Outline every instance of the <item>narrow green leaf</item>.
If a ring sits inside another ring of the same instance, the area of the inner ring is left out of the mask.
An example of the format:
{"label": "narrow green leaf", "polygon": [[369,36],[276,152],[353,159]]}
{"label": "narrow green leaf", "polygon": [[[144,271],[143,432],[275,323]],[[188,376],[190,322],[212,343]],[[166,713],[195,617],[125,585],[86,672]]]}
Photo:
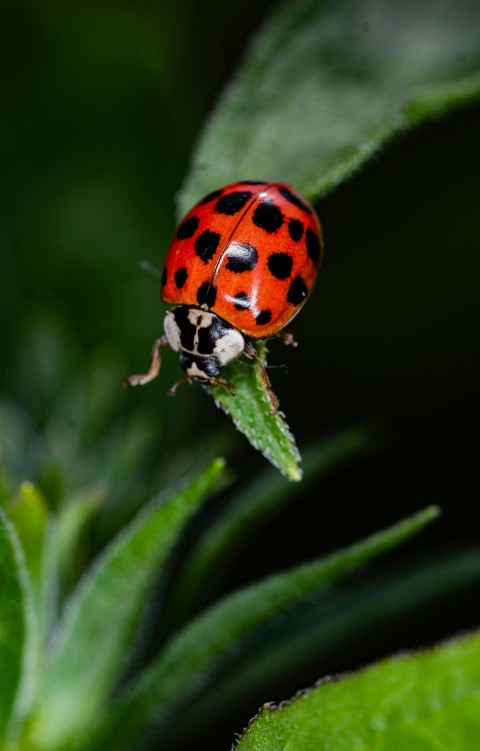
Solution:
{"label": "narrow green leaf", "polygon": [[310,690],[279,706],[265,705],[246,730],[236,747],[237,751],[283,751],[320,751],[334,748],[338,751],[357,749],[432,751],[451,749],[458,751],[473,751],[480,736],[480,632],[452,641],[430,650],[409,655],[403,654],[351,675],[327,680]]}
{"label": "narrow green leaf", "polygon": [[328,672],[344,651],[367,642],[374,645],[377,653],[384,651],[382,639],[394,630],[401,633],[403,623],[408,628],[426,618],[430,620],[464,591],[474,591],[480,580],[480,550],[474,549],[448,554],[444,553],[430,560],[416,561],[415,565],[395,567],[386,574],[381,572],[332,591],[292,622],[289,629],[268,638],[268,648],[260,648],[242,660],[223,680],[217,681],[211,691],[203,693],[189,708],[189,725],[175,732],[175,741],[193,740],[220,715],[244,705],[251,708],[252,702],[258,705],[268,696],[278,696],[278,687],[287,677],[290,682],[298,676],[297,685],[301,685],[306,671],[311,675],[311,665],[319,665],[318,674]]}
{"label": "narrow green leaf", "polygon": [[[178,574],[174,592],[169,607],[177,620],[193,610],[204,598],[205,594],[211,595],[237,559],[240,551],[248,544],[249,532],[255,530],[285,503],[295,496],[298,489],[271,469],[267,469],[244,489],[237,493],[228,504],[223,504],[216,517],[189,551]],[[330,439],[317,442],[305,451],[303,464],[305,472],[302,489],[316,478],[343,460],[365,447],[368,433],[358,427],[344,431]]]}
{"label": "narrow green leaf", "polygon": [[15,704],[18,703],[28,651],[28,634],[30,605],[28,600],[25,565],[22,552],[13,526],[7,519],[4,513],[0,508],[0,664],[1,668],[0,691],[0,746],[5,747],[9,728],[12,722]]}
{"label": "narrow green leaf", "polygon": [[[302,471],[299,465],[301,458],[293,437],[281,411],[273,413],[271,401],[260,376],[258,367],[254,364],[242,360],[222,369],[222,376],[232,383],[236,397],[231,397],[225,389],[218,387],[205,387],[213,396],[216,404],[230,415],[236,427],[248,438],[249,442],[265,456],[288,480],[299,481],[302,477]],[[257,352],[266,365],[266,345],[262,342],[257,345]]]}
{"label": "narrow green leaf", "polygon": [[431,507],[404,521],[326,559],[303,565],[250,586],[228,597],[198,617],[174,637],[112,711],[91,748],[97,750],[121,751],[131,748],[133,743],[153,724],[162,729],[164,739],[170,725],[175,722],[175,712],[183,708],[215,679],[227,665],[239,659],[255,636],[274,626],[280,618],[314,596],[328,590],[343,578],[372,559],[406,540],[438,516],[438,509]]}
{"label": "narrow green leaf", "polygon": [[30,482],[24,482],[20,487],[18,494],[7,507],[9,518],[13,523],[21,544],[25,559],[32,583],[36,590],[40,590],[43,564],[44,542],[48,511],[46,501],[38,490]]}
{"label": "narrow green leaf", "polygon": [[480,95],[480,4],[454,0],[421,2],[389,0],[379,3],[363,0],[353,3],[343,0],[288,0],[274,10],[255,40],[235,78],[207,123],[196,149],[191,170],[180,195],[179,203],[181,215],[206,193],[224,184],[247,178],[288,181],[314,201],[330,191],[366,162],[383,145],[398,133],[445,114]]}
{"label": "narrow green leaf", "polygon": [[27,732],[28,747],[47,751],[72,747],[80,735],[87,739],[91,725],[101,717],[108,698],[125,669],[152,585],[186,525],[207,493],[213,488],[224,466],[223,460],[216,460],[195,481],[163,503],[146,509],[114,540],[73,592],[59,627],[50,666],[40,693],[39,703]]}

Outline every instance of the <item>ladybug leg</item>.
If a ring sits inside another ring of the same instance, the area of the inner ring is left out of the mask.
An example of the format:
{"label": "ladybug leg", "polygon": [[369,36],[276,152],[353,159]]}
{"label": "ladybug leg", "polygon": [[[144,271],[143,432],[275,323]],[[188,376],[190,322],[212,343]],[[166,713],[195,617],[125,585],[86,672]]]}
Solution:
{"label": "ladybug leg", "polygon": [[184,383],[189,383],[196,379],[195,378],[194,376],[187,376],[177,381],[169,388],[168,392],[167,392],[169,396],[174,396],[178,387]]}
{"label": "ladybug leg", "polygon": [[272,407],[272,415],[276,414],[279,408],[279,401],[273,390],[264,365],[261,359],[253,346],[250,342],[246,341],[245,343],[244,354],[250,359],[254,359],[257,363],[260,375],[264,389],[267,391]]}
{"label": "ladybug leg", "polygon": [[168,341],[165,335],[155,341],[152,351],[150,366],[148,372],[144,374],[135,374],[128,377],[123,381],[123,386],[126,388],[130,386],[144,385],[157,377],[160,369],[161,359],[160,352],[160,348],[164,346],[168,346]]}
{"label": "ladybug leg", "polygon": [[295,348],[298,346],[298,343],[294,338],[292,334],[282,331],[276,334],[277,337],[287,346],[291,346]]}
{"label": "ladybug leg", "polygon": [[231,383],[225,379],[221,378],[213,378],[213,377],[208,380],[209,385],[219,386],[225,389],[229,394],[231,396],[235,398],[236,394]]}

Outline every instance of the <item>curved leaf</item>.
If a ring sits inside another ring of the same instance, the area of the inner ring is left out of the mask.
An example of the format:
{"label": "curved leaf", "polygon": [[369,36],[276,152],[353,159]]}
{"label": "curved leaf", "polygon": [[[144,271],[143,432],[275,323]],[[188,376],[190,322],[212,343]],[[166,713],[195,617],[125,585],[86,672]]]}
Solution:
{"label": "curved leaf", "polygon": [[223,460],[216,460],[193,483],[178,492],[169,500],[146,509],[115,539],[73,592],[60,625],[50,665],[40,693],[40,701],[27,732],[28,748],[40,748],[44,751],[72,747],[80,734],[86,736],[93,721],[99,717],[110,694],[123,673],[144,615],[144,608],[153,584],[183,530],[205,496],[214,486],[224,466]]}
{"label": "curved leaf", "polygon": [[[294,487],[269,467],[232,498],[228,504],[223,504],[216,518],[206,529],[203,534],[190,548],[177,577],[172,600],[169,604],[177,620],[196,607],[204,598],[207,592],[210,596],[238,558],[239,553],[248,543],[250,530],[257,530],[274,513],[294,496]],[[329,439],[320,441],[308,447],[304,454],[304,466],[305,474],[303,488],[338,463],[359,452],[365,447],[368,437],[366,431],[359,428],[351,428]]]}
{"label": "curved leaf", "polygon": [[210,118],[196,148],[192,168],[179,197],[181,215],[205,194],[222,185],[242,178],[289,181],[312,200],[317,200],[348,177],[363,164],[384,144],[398,133],[440,116],[480,95],[480,4],[459,0],[386,2],[335,0],[288,0],[275,10],[256,38],[241,68]]}
{"label": "curved leaf", "polygon": [[421,529],[438,515],[438,508],[431,507],[408,519],[328,558],[300,566],[252,585],[228,597],[199,616],[175,636],[112,710],[89,749],[116,751],[126,751],[153,725],[162,729],[164,741],[170,725],[175,722],[175,713],[186,707],[194,696],[205,690],[227,664],[241,655],[255,637],[301,604],[329,588],[369,561],[403,542]]}
{"label": "curved leaf", "polygon": [[334,748],[338,751],[369,748],[384,751],[407,749],[411,751],[437,751],[442,748],[458,751],[471,751],[480,735],[480,632],[469,637],[450,642],[430,650],[411,655],[402,654],[352,675],[326,680],[313,689],[278,707],[266,704],[249,726],[235,748],[239,751],[283,751],[320,751]]}

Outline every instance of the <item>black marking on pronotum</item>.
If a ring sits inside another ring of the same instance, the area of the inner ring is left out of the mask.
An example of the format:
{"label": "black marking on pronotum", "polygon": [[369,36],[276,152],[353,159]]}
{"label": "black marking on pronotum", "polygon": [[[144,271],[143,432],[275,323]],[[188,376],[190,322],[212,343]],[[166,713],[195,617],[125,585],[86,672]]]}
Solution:
{"label": "black marking on pronotum", "polygon": [[209,230],[204,230],[196,239],[194,245],[197,256],[206,264],[208,263],[215,253],[218,247],[220,240],[220,234]]}
{"label": "black marking on pronotum", "polygon": [[297,275],[292,282],[289,288],[287,295],[287,301],[292,304],[296,306],[300,304],[307,297],[308,289],[303,279],[300,275]]}
{"label": "black marking on pronotum", "polygon": [[293,265],[293,259],[289,254],[282,252],[270,254],[267,262],[270,273],[276,278],[280,280],[285,280],[290,276]]}
{"label": "black marking on pronotum", "polygon": [[262,201],[255,209],[253,213],[252,220],[254,224],[269,233],[274,233],[282,226],[284,218],[280,208],[271,201]]}
{"label": "black marking on pronotum", "polygon": [[294,242],[298,242],[302,238],[304,230],[304,227],[301,221],[297,219],[290,219],[288,227],[290,237]]}
{"label": "black marking on pronotum", "polygon": [[198,289],[197,294],[197,301],[199,305],[207,305],[208,308],[211,308],[215,304],[217,292],[216,287],[210,282],[203,282]]}
{"label": "black marking on pronotum", "polygon": [[285,186],[279,186],[278,190],[280,193],[287,201],[301,209],[307,213],[311,214],[312,212],[311,208],[303,201],[296,195]]}
{"label": "black marking on pronotum", "polygon": [[321,253],[320,242],[317,234],[313,232],[310,228],[307,228],[306,235],[306,244],[308,257],[315,263],[319,262]]}
{"label": "black marking on pronotum", "polygon": [[187,350],[193,350],[194,346],[194,340],[196,328],[191,322],[188,317],[189,313],[189,309],[188,306],[179,306],[172,311],[180,333],[180,339],[182,347]]}
{"label": "black marking on pronotum", "polygon": [[198,330],[198,345],[197,350],[199,354],[206,355],[212,354],[217,340],[226,334],[232,328],[231,325],[216,316],[213,317],[210,325],[206,327],[200,327]]}
{"label": "black marking on pronotum", "polygon": [[187,239],[192,237],[198,228],[199,224],[199,219],[195,216],[191,216],[182,223],[178,229],[176,235],[177,239]]}
{"label": "black marking on pronotum", "polygon": [[258,262],[258,253],[255,247],[248,243],[242,243],[232,242],[228,248],[227,257],[226,269],[235,273],[241,273],[253,270]]}
{"label": "black marking on pronotum", "polygon": [[208,203],[219,197],[222,193],[224,189],[220,189],[213,191],[207,195],[200,201],[200,205],[203,205]]}
{"label": "black marking on pronotum", "polygon": [[180,290],[184,285],[188,277],[188,273],[186,267],[182,267],[177,269],[174,275],[175,286]]}
{"label": "black marking on pronotum", "polygon": [[234,307],[240,311],[248,309],[250,306],[250,300],[247,293],[242,291],[236,294],[233,300]]}
{"label": "black marking on pronotum", "polygon": [[265,309],[260,311],[257,315],[255,320],[257,325],[264,325],[270,322],[272,315],[270,310],[269,309]]}
{"label": "black marking on pronotum", "polygon": [[252,196],[252,191],[235,191],[226,194],[216,202],[214,209],[217,213],[228,215],[233,215],[239,212],[245,205]]}

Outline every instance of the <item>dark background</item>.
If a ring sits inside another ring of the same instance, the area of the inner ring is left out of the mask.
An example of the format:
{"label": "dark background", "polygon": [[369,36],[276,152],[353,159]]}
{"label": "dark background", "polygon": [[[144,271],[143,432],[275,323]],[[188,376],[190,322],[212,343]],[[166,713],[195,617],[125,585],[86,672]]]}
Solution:
{"label": "dark background", "polygon": [[[151,345],[160,332],[164,309],[158,299],[158,281],[138,267],[143,258],[159,269],[175,226],[174,204],[201,124],[236,65],[248,39],[272,3],[243,2],[240,11],[215,2],[26,2],[3,2],[0,12],[1,66],[0,364],[2,457],[7,482],[35,479],[54,506],[81,484],[103,480],[109,487],[107,506],[112,513],[101,521],[97,545],[159,484],[178,478],[224,448],[241,484],[266,464],[233,429],[199,386],[184,387],[170,400],[165,390],[179,375],[176,355],[166,352],[160,377],[153,385],[126,393],[120,387],[122,377],[146,366]],[[402,554],[410,562],[425,554],[478,544],[478,352],[479,304],[480,108],[476,105],[396,141],[365,169],[318,206],[326,237],[326,257],[315,294],[290,328],[302,346],[292,352],[273,342],[270,356],[272,381],[300,445],[353,424],[368,425],[372,437],[368,451],[299,495],[289,509],[271,523],[268,535],[259,535],[231,581],[231,586],[350,542],[432,502],[444,507],[444,519]],[[347,668],[392,649],[429,642],[479,620],[474,592],[445,605],[382,642],[363,642],[359,650],[314,670]]]}

